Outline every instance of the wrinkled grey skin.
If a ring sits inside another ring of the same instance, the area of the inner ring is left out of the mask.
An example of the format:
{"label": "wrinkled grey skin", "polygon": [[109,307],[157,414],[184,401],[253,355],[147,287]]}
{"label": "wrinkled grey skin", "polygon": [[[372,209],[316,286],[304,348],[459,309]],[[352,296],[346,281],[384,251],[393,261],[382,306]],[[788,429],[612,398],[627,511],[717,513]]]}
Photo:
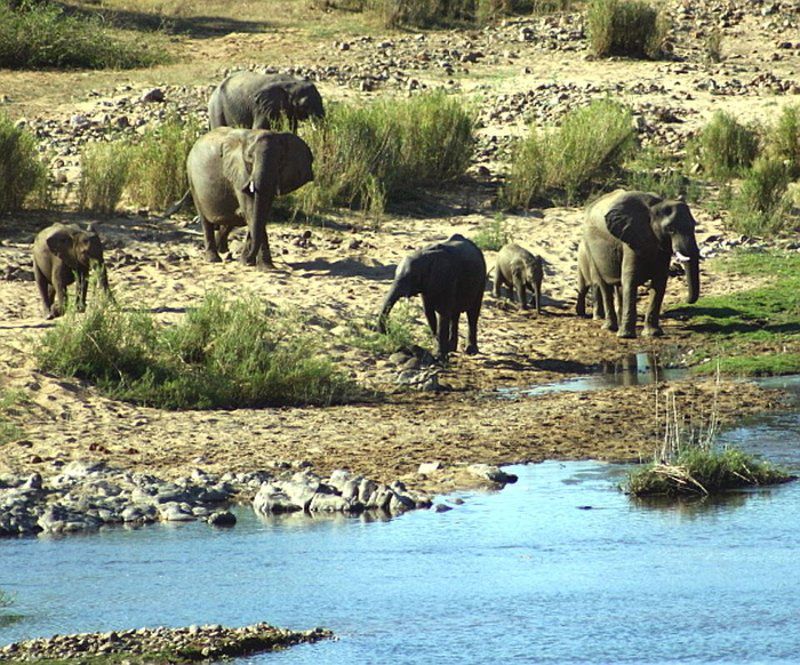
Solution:
{"label": "wrinkled grey skin", "polygon": [[509,289],[513,289],[512,298],[514,292],[522,309],[528,309],[527,294],[527,288],[533,292],[535,305],[537,313],[541,313],[541,287],[543,276],[543,262],[541,257],[535,255],[526,249],[514,243],[507,243],[499,252],[496,259],[494,287],[493,292],[495,297],[500,297],[501,286],[505,286]]}
{"label": "wrinkled grey skin", "polygon": [[471,241],[456,233],[446,241],[425,247],[406,257],[397,268],[394,281],[384,301],[378,324],[379,331],[385,334],[387,317],[397,300],[421,294],[429,327],[438,340],[440,358],[445,361],[449,352],[455,351],[457,347],[459,318],[463,311],[467,315],[469,331],[466,353],[473,354],[478,353],[477,328],[486,278],[486,264],[481,250]]}
{"label": "wrinkled grey skin", "polygon": [[56,223],[38,233],[33,244],[33,267],[34,277],[43,303],[43,312],[48,320],[62,315],[65,311],[67,296],[66,287],[77,280],[77,307],[80,312],[85,309],[89,273],[93,264],[100,266],[100,282],[103,289],[109,293],[109,286],[103,256],[102,242],[98,234],[92,230],[85,230],[74,224],[67,225]]}
{"label": "wrinkled grey skin", "polygon": [[241,71],[230,75],[214,90],[209,101],[209,122],[212,129],[221,126],[241,127],[255,129],[269,129],[274,127],[281,116],[287,117],[291,124],[291,131],[296,134],[298,121],[302,121],[311,117],[323,118],[325,114],[322,99],[316,87],[312,82],[285,75],[266,75],[249,71]]}
{"label": "wrinkled grey skin", "polygon": [[[599,285],[599,279],[594,271],[583,238],[578,247],[578,278],[576,308],[576,313],[581,317],[586,317],[586,297],[591,288],[592,294],[593,313],[592,318],[596,320],[605,320],[605,310]],[[614,288],[616,307],[621,309],[621,291],[618,284]]]}
{"label": "wrinkled grey skin", "polygon": [[[660,311],[666,287],[672,255],[685,264],[688,289],[687,299],[690,304],[697,300],[700,291],[699,262],[700,255],[694,232],[696,223],[686,203],[679,200],[665,200],[653,193],[618,190],[601,198],[587,209],[583,232],[583,246],[589,262],[592,281],[600,287],[606,319],[605,328],[618,331],[618,337],[631,338],[636,337],[636,288],[650,280],[651,299],[645,316],[643,335],[658,336],[664,334],[659,324]],[[615,284],[621,286],[621,313],[618,321],[613,292]]]}
{"label": "wrinkled grey skin", "polygon": [[306,143],[293,133],[219,127],[200,137],[194,145],[187,158],[187,174],[194,203],[204,230],[206,259],[210,262],[220,262],[214,231],[218,228],[246,226],[248,231],[246,246],[241,257],[242,262],[264,269],[274,267],[265,228],[275,196],[290,193],[313,179],[312,154]]}

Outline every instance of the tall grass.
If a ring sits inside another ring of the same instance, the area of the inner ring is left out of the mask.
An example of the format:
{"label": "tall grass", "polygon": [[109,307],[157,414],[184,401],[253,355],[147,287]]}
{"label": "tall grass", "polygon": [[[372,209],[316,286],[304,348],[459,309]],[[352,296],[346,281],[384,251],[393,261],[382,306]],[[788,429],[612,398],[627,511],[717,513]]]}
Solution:
{"label": "tall grass", "polygon": [[130,148],[126,142],[119,141],[89,143],[82,149],[80,165],[81,170],[78,191],[78,207],[82,210],[104,215],[112,215],[119,203],[128,180],[130,169]]}
{"label": "tall grass", "polygon": [[640,58],[645,56],[654,57],[659,54],[666,32],[666,23],[653,4],[640,0],[590,0],[586,14],[587,29],[590,46],[595,55],[602,57],[617,55]]}
{"label": "tall grass", "polygon": [[0,214],[19,209],[31,195],[47,188],[47,170],[37,153],[35,138],[25,129],[16,127],[13,121],[4,111],[0,111]]}
{"label": "tall grass", "polygon": [[752,164],[759,152],[759,142],[757,130],[740,123],[731,115],[723,111],[718,111],[687,148],[688,155],[702,166],[704,171],[712,177],[727,178],[743,174]]}
{"label": "tall grass", "polygon": [[18,8],[13,8],[8,0],[0,0],[0,67],[15,69],[62,68],[86,68],[90,69],[113,68],[121,69],[150,66],[169,60],[162,40],[149,35],[145,39],[140,35],[130,37],[106,27],[100,18],[69,15],[59,3],[25,1],[20,3]]}
{"label": "tall grass", "polygon": [[362,0],[362,7],[379,13],[387,26],[394,27],[404,26],[408,27],[427,28],[476,23],[481,24],[504,15],[516,13],[530,13],[538,5],[562,7],[569,4],[566,0],[495,0]]}
{"label": "tall grass", "polygon": [[126,193],[134,204],[156,210],[163,210],[184,194],[188,187],[186,172],[186,159],[197,138],[203,133],[203,129],[195,116],[180,117],[174,113],[145,132],[138,143],[130,151],[130,169],[127,182]]}
{"label": "tall grass", "polygon": [[419,309],[418,304],[409,300],[404,300],[396,304],[390,316],[386,320],[386,333],[381,333],[375,330],[375,320],[366,320],[359,322],[350,322],[347,340],[350,345],[370,352],[377,355],[387,355],[402,350],[410,350],[414,347],[423,345],[430,340],[429,328],[417,325],[416,320]]}
{"label": "tall grass", "polygon": [[476,234],[471,239],[481,250],[488,251],[499,251],[506,244],[512,240],[512,236],[507,227],[503,214],[497,214],[493,219],[483,223]]}
{"label": "tall grass", "polygon": [[224,408],[341,403],[357,396],[356,385],[335,370],[331,362],[323,357],[312,336],[298,332],[300,322],[289,314],[265,306],[254,297],[229,302],[218,294],[210,294],[178,324],[170,327],[159,326],[147,312],[127,312],[107,300],[97,298],[82,317],[71,312],[43,337],[38,350],[38,358],[42,368],[64,376],[76,376],[93,382],[105,393],[115,398],[167,409]]}
{"label": "tall grass", "polygon": [[518,144],[513,155],[504,195],[506,202],[513,206],[527,207],[534,200],[548,194],[565,194],[568,201],[587,195],[594,181],[617,170],[634,146],[636,137],[630,109],[610,100],[598,100],[585,107],[574,110],[565,116],[560,128],[542,133],[532,128],[527,137]]}
{"label": "tall grass", "polygon": [[326,123],[309,128],[304,136],[314,155],[315,181],[296,195],[298,204],[307,214],[335,206],[356,207],[374,213],[381,213],[386,203],[397,201],[422,186],[439,184],[462,174],[468,166],[474,143],[474,117],[459,100],[437,91],[403,100],[380,101],[366,106],[332,105],[327,115]]}
{"label": "tall grass", "polygon": [[[20,438],[23,434],[21,429],[9,417],[15,406],[22,401],[21,393],[17,391],[5,390],[0,390],[0,445],[2,445]],[[0,607],[4,606],[3,599],[4,597],[2,591],[0,591]]]}
{"label": "tall grass", "polygon": [[742,181],[738,192],[733,198],[729,220],[734,229],[752,235],[774,235],[789,226],[790,222],[797,222],[797,217],[790,214],[792,206],[787,193],[788,186],[791,181],[791,166],[783,161],[767,157],[758,158]]}
{"label": "tall grass", "polygon": [[764,142],[766,155],[771,158],[785,163],[792,178],[800,177],[800,106],[785,106],[776,123],[767,129]]}

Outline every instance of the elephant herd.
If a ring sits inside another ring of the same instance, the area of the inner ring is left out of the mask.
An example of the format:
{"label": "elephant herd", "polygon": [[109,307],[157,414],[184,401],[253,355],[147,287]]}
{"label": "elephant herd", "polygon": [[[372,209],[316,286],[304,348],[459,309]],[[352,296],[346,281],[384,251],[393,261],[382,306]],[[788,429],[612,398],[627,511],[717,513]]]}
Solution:
{"label": "elephant herd", "polygon": [[[308,145],[296,135],[298,121],[324,118],[322,99],[312,82],[284,76],[270,76],[247,71],[229,75],[213,92],[208,104],[210,131],[199,138],[189,152],[186,165],[190,191],[203,229],[206,261],[220,262],[232,227],[245,226],[247,230],[241,261],[264,269],[273,266],[266,226],[274,197],[292,192],[313,179],[313,155]],[[577,314],[585,317],[587,293],[594,292],[594,318],[605,318],[605,327],[623,337],[635,337],[637,287],[648,283],[652,294],[644,321],[644,335],[661,335],[660,310],[673,258],[685,265],[689,303],[699,297],[699,250],[694,236],[695,221],[685,201],[666,200],[653,193],[618,190],[605,195],[587,207],[578,251]],[[398,267],[378,321],[378,329],[385,333],[388,314],[398,299],[421,295],[425,316],[438,343],[441,359],[456,349],[460,314],[465,312],[469,324],[467,354],[478,353],[477,328],[487,276],[484,254],[472,241],[457,234],[447,240],[423,248],[406,257]],[[47,319],[63,314],[67,285],[78,280],[77,308],[84,308],[90,264],[100,264],[102,288],[109,290],[98,233],[73,225],[55,224],[38,233],[33,246],[34,274]],[[497,298],[505,285],[525,309],[530,289],[537,312],[541,312],[543,260],[517,244],[510,243],[497,254],[493,292]],[[289,121],[292,132],[272,131],[283,116]]]}

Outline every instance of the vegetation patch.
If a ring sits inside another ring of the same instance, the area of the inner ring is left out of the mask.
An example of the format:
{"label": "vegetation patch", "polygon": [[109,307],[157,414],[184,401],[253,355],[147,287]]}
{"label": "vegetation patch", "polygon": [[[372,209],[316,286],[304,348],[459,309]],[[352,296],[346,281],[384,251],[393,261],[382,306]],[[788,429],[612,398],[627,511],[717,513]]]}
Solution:
{"label": "vegetation patch", "polygon": [[786,162],[772,158],[759,158],[747,173],[731,203],[730,215],[728,219],[730,226],[736,230],[751,235],[769,236],[774,235],[798,223],[798,217],[793,212],[793,205],[787,192],[791,179],[790,165]]}
{"label": "vegetation patch", "polygon": [[660,150],[651,147],[640,152],[631,160],[625,164],[624,184],[627,189],[637,191],[656,192],[665,198],[673,199],[682,198],[688,202],[699,201],[701,197],[702,187],[697,181],[689,177],[683,172],[682,165],[676,162],[671,156]]}
{"label": "vegetation patch", "polygon": [[767,157],[785,164],[792,179],[796,179],[800,174],[800,106],[785,106],[782,111],[777,121],[767,129],[764,139],[764,151]]}
{"label": "vegetation patch", "polygon": [[78,189],[78,209],[104,215],[112,215],[117,208],[127,182],[130,169],[130,150],[128,144],[122,141],[88,143],[82,150],[80,164],[80,177]]}
{"label": "vegetation patch", "polygon": [[[9,416],[12,416],[16,406],[23,401],[22,395],[19,391],[5,390],[0,390],[0,446],[19,439],[23,436],[23,432]],[[0,590],[0,609],[8,605],[4,602],[10,597]]]}
{"label": "vegetation patch", "polygon": [[8,0],[0,0],[0,67],[13,69],[76,68],[99,69],[107,68],[124,69],[152,66],[169,60],[162,40],[150,35],[145,38],[140,34],[133,36],[109,29],[99,17],[87,17],[68,14],[60,3],[40,2],[33,0],[12,3]]}
{"label": "vegetation patch", "polygon": [[357,387],[334,368],[330,360],[323,356],[312,335],[299,332],[302,324],[298,317],[265,305],[254,297],[229,302],[217,294],[210,294],[177,325],[161,327],[148,312],[124,310],[102,298],[95,298],[82,316],[71,312],[43,337],[38,350],[38,359],[43,369],[65,376],[81,378],[90,381],[111,397],[167,409],[235,408],[286,405],[326,405],[350,401],[360,396]]}
{"label": "vegetation patch", "polygon": [[377,355],[384,356],[403,350],[409,351],[430,341],[427,326],[423,326],[417,321],[418,305],[407,299],[398,302],[386,320],[386,333],[381,333],[376,330],[375,319],[369,319],[358,322],[349,323],[348,343],[353,346]]}
{"label": "vegetation patch", "polygon": [[[800,372],[800,254],[785,252],[741,252],[716,260],[711,265],[727,273],[760,277],[764,280],[758,287],[721,296],[699,298],[697,303],[672,310],[675,315],[691,317],[690,329],[706,335],[694,356],[699,361],[718,357],[720,370],[728,374],[749,375],[782,374]],[[712,363],[706,362],[695,369],[701,372],[710,372]]]}
{"label": "vegetation patch", "polygon": [[[12,211],[19,210],[31,195],[47,189],[47,168],[38,156],[35,137],[24,129],[16,126],[14,122],[4,111],[0,110],[0,215]],[[0,14],[0,33],[2,30],[2,18]],[[0,49],[2,49],[2,39],[0,35]]]}
{"label": "vegetation patch", "polygon": [[512,241],[512,236],[507,227],[505,219],[502,214],[497,214],[494,218],[483,223],[478,231],[471,239],[481,250],[488,251],[499,251],[506,244]]}
{"label": "vegetation patch", "polygon": [[336,206],[353,207],[372,213],[381,213],[388,202],[396,202],[423,186],[440,184],[463,174],[469,164],[474,145],[474,115],[457,99],[440,91],[416,96],[404,101],[395,100],[376,102],[367,106],[331,105],[325,122],[307,129],[303,137],[309,145],[314,155],[315,181],[296,194],[298,205],[308,214]]}
{"label": "vegetation patch", "polygon": [[636,58],[657,56],[660,52],[666,32],[666,24],[653,4],[640,0],[589,0],[586,18],[589,43],[594,54],[601,57],[614,56],[627,56]]}
{"label": "vegetation patch", "polygon": [[514,152],[503,198],[509,205],[527,207],[534,201],[550,194],[557,195],[562,194],[571,202],[588,195],[595,180],[609,175],[620,169],[623,162],[634,146],[636,137],[630,109],[611,100],[600,100],[566,114],[559,129],[541,133],[532,127],[527,137],[518,143]]}
{"label": "vegetation patch", "polygon": [[689,159],[699,164],[707,175],[724,179],[743,174],[752,164],[759,152],[759,141],[757,129],[740,124],[733,116],[723,111],[718,111],[698,135],[687,147]]}

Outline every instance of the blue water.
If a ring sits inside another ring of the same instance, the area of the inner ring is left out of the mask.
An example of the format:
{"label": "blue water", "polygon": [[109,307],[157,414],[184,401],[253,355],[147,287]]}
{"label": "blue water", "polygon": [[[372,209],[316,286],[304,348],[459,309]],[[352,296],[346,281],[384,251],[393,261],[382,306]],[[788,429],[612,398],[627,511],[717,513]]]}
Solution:
{"label": "blue water", "polygon": [[[799,482],[738,496],[724,501],[659,508],[634,502],[616,489],[625,469],[591,462],[547,463],[510,469],[521,479],[501,492],[460,494],[466,501],[445,514],[420,510],[389,521],[291,518],[264,522],[245,509],[235,529],[218,531],[201,524],[111,530],[95,535],[0,541],[0,588],[15,595],[12,611],[24,618],[0,629],[0,644],[34,636],[157,625],[221,624],[240,625],[263,621],[298,629],[321,625],[333,629],[340,639],[253,658],[261,662],[294,663],[765,662],[797,662],[800,656]],[[726,439],[773,456],[800,472],[800,415],[775,417],[728,433]]]}

